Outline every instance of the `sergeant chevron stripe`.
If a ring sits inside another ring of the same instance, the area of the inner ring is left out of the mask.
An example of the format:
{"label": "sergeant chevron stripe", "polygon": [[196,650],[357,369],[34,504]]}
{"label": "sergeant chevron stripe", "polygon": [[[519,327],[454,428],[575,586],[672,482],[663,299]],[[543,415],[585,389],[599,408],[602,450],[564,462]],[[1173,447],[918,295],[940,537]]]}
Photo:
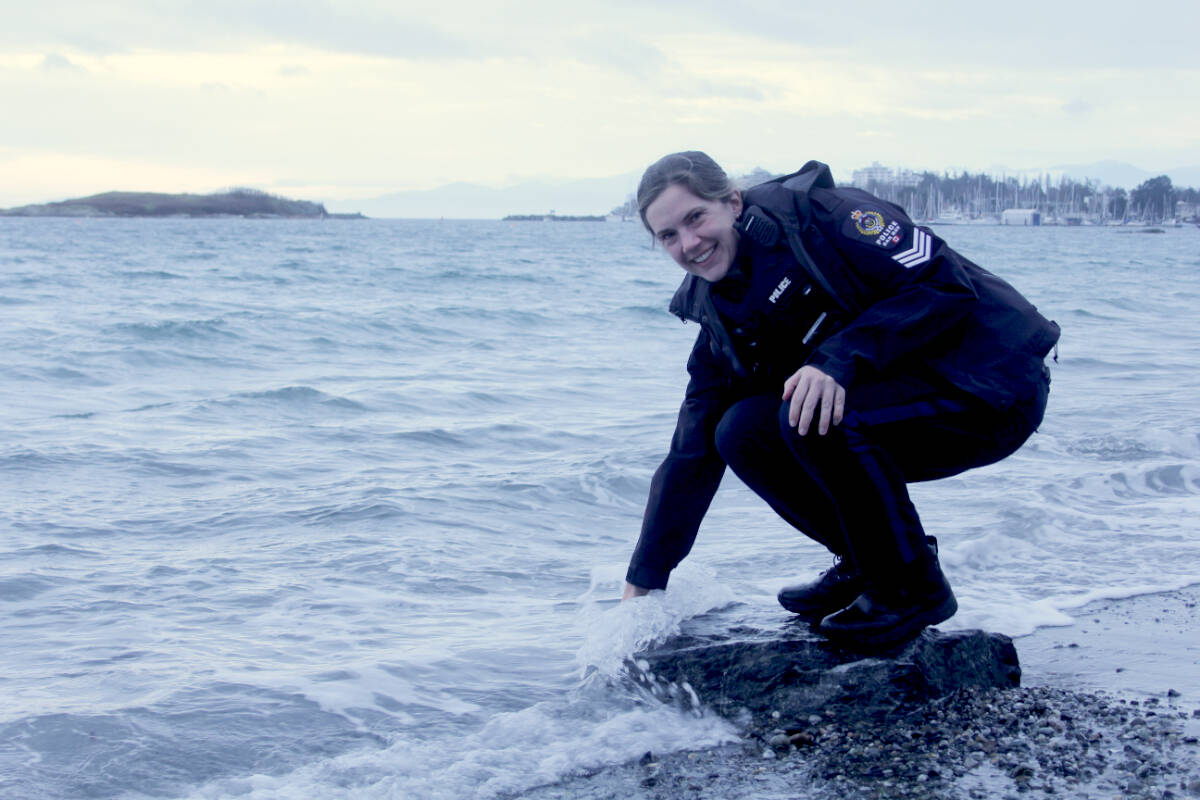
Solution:
{"label": "sergeant chevron stripe", "polygon": [[917,266],[930,260],[931,244],[931,237],[919,228],[913,228],[913,246],[909,249],[894,255],[891,257],[906,268]]}

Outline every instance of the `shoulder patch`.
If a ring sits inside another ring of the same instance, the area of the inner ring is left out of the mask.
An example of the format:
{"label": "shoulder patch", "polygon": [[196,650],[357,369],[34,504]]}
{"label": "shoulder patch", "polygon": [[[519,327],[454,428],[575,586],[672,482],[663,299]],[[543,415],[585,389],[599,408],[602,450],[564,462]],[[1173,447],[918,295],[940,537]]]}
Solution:
{"label": "shoulder patch", "polygon": [[852,210],[842,226],[842,234],[852,240],[870,244],[885,250],[893,250],[905,237],[906,231],[901,222],[891,217],[882,207],[869,204],[861,204]]}

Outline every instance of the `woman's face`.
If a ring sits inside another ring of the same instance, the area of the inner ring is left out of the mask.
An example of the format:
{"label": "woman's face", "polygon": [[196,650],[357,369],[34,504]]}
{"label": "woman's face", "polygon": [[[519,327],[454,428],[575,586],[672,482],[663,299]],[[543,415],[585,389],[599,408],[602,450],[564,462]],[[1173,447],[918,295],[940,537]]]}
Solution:
{"label": "woman's face", "polygon": [[732,226],[742,211],[741,195],[737,192],[725,201],[701,199],[682,185],[672,183],[646,209],[645,219],[653,234],[671,256],[685,271],[711,282],[717,282],[726,276],[736,256],[738,233]]}

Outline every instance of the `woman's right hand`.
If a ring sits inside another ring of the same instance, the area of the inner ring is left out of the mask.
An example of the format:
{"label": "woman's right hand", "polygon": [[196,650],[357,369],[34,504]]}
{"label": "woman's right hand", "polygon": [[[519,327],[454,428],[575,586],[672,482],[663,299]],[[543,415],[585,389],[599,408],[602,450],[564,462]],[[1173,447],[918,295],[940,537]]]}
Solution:
{"label": "woman's right hand", "polygon": [[832,377],[812,365],[805,365],[784,383],[783,401],[790,401],[789,412],[789,424],[797,429],[800,436],[806,435],[812,422],[817,421],[817,433],[822,436],[827,434],[831,426],[840,424],[844,415],[846,393],[844,388]]}

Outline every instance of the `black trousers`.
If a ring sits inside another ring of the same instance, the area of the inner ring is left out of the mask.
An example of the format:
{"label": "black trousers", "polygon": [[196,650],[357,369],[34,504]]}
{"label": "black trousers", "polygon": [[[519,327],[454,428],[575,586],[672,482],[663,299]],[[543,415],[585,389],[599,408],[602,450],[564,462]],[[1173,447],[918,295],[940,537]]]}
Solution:
{"label": "black trousers", "polygon": [[907,483],[942,478],[1001,460],[1017,450],[1040,424],[1045,410],[1049,385],[1048,371],[1029,399],[1003,412],[951,386],[898,392],[892,384],[857,387],[848,396],[844,420],[823,436],[816,434],[816,420],[803,437],[787,422],[788,406],[775,394],[750,397],[734,404],[724,415],[716,431],[716,447],[731,469],[785,520],[841,557],[848,557],[869,580],[882,582],[929,556],[925,532],[907,491]]}

